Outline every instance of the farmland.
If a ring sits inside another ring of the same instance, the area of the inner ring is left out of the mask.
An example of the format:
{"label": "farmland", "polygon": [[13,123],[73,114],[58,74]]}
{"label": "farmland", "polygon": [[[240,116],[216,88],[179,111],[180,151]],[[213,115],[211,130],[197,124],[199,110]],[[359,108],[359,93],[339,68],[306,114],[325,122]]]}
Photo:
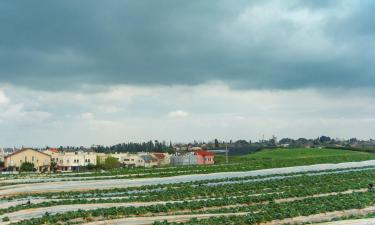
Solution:
{"label": "farmland", "polygon": [[0,189],[0,222],[4,224],[30,225],[35,224],[88,224],[92,225],[105,224],[254,224],[260,223],[275,224],[301,224],[309,222],[327,223],[333,220],[342,220],[356,218],[370,220],[375,214],[375,191],[368,190],[368,184],[375,182],[375,154],[342,150],[322,149],[275,149],[262,151],[244,156],[234,156],[230,158],[230,164],[220,164],[212,166],[176,167],[109,171],[102,173],[83,173],[71,175],[29,176],[8,176],[3,178]]}
{"label": "farmland", "polygon": [[300,148],[296,149],[278,149],[266,150],[242,156],[229,156],[229,164],[226,164],[223,155],[216,155],[217,165],[210,165],[174,167],[170,166],[155,168],[123,168],[106,171],[84,173],[40,175],[29,175],[31,174],[12,176],[4,176],[3,180],[0,184],[6,183],[9,178],[14,183],[26,181],[28,178],[32,177],[31,181],[39,181],[35,178],[42,178],[41,180],[46,181],[50,180],[54,181],[85,180],[110,179],[116,178],[119,179],[161,177],[166,177],[179,175],[198,174],[205,174],[221,172],[229,172],[248,171],[264,169],[318,164],[329,163],[352,162],[370,160],[375,160],[375,154],[345,150],[325,149],[307,149]]}

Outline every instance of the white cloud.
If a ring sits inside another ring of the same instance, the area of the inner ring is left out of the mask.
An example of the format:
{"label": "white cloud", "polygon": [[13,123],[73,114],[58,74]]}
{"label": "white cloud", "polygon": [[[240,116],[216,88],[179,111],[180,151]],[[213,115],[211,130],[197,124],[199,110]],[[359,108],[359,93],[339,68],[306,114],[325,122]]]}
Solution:
{"label": "white cloud", "polygon": [[90,120],[94,119],[94,117],[93,113],[89,112],[85,112],[85,113],[80,114],[79,118],[85,120]]}
{"label": "white cloud", "polygon": [[[39,91],[10,86],[0,88],[6,95],[6,104],[0,105],[0,144],[7,146],[21,145],[40,146],[111,144],[127,141],[141,141],[157,139],[179,141],[222,139],[260,139],[263,134],[267,137],[274,135],[281,137],[315,137],[322,135],[345,138],[351,137],[374,138],[372,132],[375,128],[375,94],[373,90],[345,90],[339,89],[326,91],[313,89],[287,90],[234,90],[222,83],[219,82],[194,86],[157,86],[148,88],[135,86],[121,86],[111,87],[100,92],[53,92]],[[113,89],[117,96],[106,101],[106,97],[113,96]],[[119,96],[131,96],[124,99]],[[19,130],[23,131],[21,136]]]}
{"label": "white cloud", "polygon": [[173,111],[168,113],[168,116],[174,118],[181,118],[188,117],[189,115],[189,113],[182,110],[176,110],[178,111]]}
{"label": "white cloud", "polygon": [[9,103],[9,99],[8,98],[2,90],[0,90],[0,105],[4,105]]}

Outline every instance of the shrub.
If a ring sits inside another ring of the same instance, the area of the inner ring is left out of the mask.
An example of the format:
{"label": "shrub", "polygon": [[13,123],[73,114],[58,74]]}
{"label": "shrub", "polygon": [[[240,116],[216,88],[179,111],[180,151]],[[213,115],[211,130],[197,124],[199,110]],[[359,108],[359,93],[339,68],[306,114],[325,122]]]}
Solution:
{"label": "shrub", "polygon": [[105,169],[112,169],[120,167],[121,165],[117,158],[111,157],[112,156],[108,157],[105,159],[104,166]]}
{"label": "shrub", "polygon": [[29,162],[25,162],[21,164],[20,171],[27,172],[32,172],[34,169],[34,164]]}

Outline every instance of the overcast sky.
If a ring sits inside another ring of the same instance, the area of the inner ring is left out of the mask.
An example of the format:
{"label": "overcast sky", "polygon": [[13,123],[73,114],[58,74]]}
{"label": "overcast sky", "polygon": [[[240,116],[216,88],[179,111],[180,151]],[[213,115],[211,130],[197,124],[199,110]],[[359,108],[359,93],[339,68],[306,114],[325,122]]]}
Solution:
{"label": "overcast sky", "polygon": [[40,1],[0,1],[0,146],[43,146],[109,144],[132,141],[163,140],[180,142],[198,140],[260,139],[263,134],[268,138],[274,135],[278,137],[305,137],[312,138],[322,135],[343,138],[375,138],[375,13],[375,2],[371,0],[330,0],[270,0],[236,1],[224,0],[186,1],[164,0],[153,1],[139,0],[112,0],[102,1],[88,0]]}

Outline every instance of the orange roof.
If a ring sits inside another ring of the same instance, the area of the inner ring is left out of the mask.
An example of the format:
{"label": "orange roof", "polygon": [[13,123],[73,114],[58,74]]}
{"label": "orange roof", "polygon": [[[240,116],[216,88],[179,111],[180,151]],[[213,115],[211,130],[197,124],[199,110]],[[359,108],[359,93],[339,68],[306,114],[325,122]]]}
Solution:
{"label": "orange roof", "polygon": [[60,151],[56,148],[49,148],[48,150],[55,153],[58,153]]}
{"label": "orange roof", "polygon": [[215,154],[211,152],[203,150],[199,150],[195,152],[195,154],[200,155],[205,157],[206,156],[214,156]]}
{"label": "orange roof", "polygon": [[165,158],[165,154],[163,153],[153,153],[154,156],[159,159],[164,159]]}

